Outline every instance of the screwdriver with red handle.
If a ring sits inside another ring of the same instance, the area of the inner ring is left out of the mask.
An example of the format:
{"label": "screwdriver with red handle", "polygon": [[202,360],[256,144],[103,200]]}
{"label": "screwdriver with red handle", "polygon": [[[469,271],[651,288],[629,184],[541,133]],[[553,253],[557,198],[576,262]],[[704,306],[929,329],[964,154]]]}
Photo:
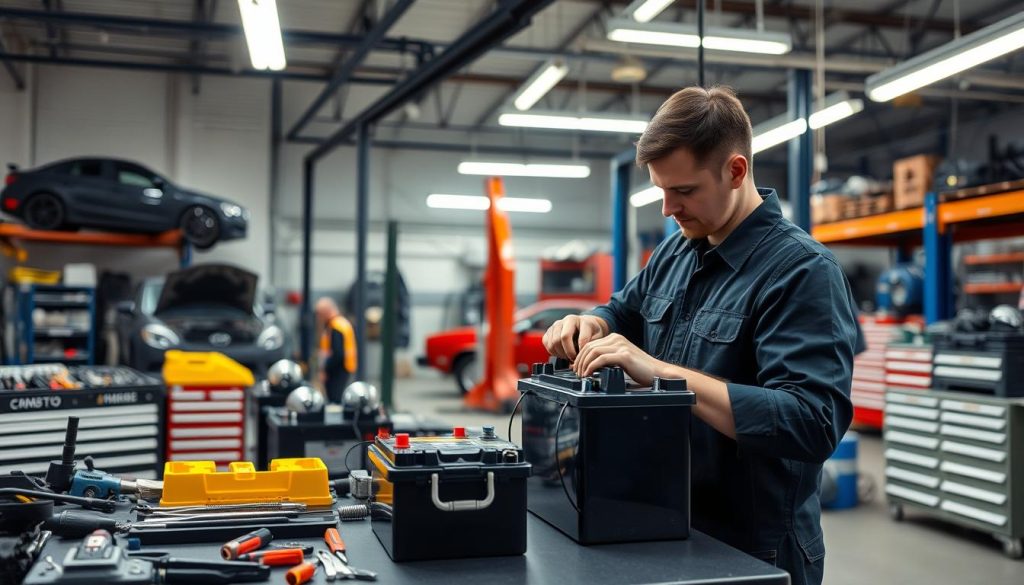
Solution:
{"label": "screwdriver with red handle", "polygon": [[262,528],[239,537],[224,544],[221,548],[222,557],[226,560],[231,560],[236,559],[239,555],[251,552],[264,547],[274,538],[272,534],[267,528]]}
{"label": "screwdriver with red handle", "polygon": [[304,562],[304,551],[300,548],[292,548],[288,549],[268,549],[256,551],[239,555],[237,560],[257,562],[267,566],[292,566],[300,564]]}
{"label": "screwdriver with red handle", "polygon": [[329,528],[325,533],[324,539],[333,554],[334,554],[343,562],[347,565],[348,561],[346,554],[346,547],[344,541],[341,537],[339,531],[335,528]]}

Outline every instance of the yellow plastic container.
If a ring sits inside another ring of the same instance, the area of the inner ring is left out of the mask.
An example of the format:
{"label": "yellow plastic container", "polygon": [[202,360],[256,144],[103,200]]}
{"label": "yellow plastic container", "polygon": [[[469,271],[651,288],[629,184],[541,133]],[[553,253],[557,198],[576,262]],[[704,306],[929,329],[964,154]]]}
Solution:
{"label": "yellow plastic container", "polygon": [[9,279],[12,283],[25,284],[56,285],[60,283],[61,277],[61,272],[34,268],[23,266],[17,266],[10,269],[9,274]]}
{"label": "yellow plastic container", "polygon": [[165,354],[164,366],[162,371],[165,383],[169,386],[239,386],[248,387],[256,383],[251,370],[225,355],[217,352],[187,352],[179,350],[167,350]]}
{"label": "yellow plastic container", "polygon": [[162,495],[160,506],[188,506],[264,502],[298,502],[313,506],[329,506],[334,502],[330,492],[327,466],[318,458],[293,458],[271,460],[269,471],[257,472],[252,462],[231,462],[227,472],[217,472],[214,461],[172,461],[165,464]]}

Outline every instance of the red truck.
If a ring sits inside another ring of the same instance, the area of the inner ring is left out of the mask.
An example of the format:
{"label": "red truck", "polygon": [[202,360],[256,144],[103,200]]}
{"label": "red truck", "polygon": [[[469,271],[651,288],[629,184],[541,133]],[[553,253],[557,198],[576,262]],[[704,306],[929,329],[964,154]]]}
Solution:
{"label": "red truck", "polygon": [[[532,363],[548,361],[549,355],[542,343],[543,334],[554,322],[568,315],[578,314],[594,307],[595,301],[580,299],[554,299],[535,303],[517,311],[514,317],[515,347],[515,362],[520,375],[528,374]],[[426,355],[419,358],[420,365],[432,367],[446,374],[453,374],[460,391],[466,394],[475,384],[480,376],[477,357],[477,327],[465,326],[436,333],[426,338]]]}

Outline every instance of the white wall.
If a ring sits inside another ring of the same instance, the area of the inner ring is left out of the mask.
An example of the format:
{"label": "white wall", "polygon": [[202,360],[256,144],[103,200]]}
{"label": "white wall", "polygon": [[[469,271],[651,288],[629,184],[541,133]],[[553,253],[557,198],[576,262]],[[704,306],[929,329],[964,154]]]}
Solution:
{"label": "white wall", "polygon": [[[223,261],[239,264],[264,276],[269,273],[270,243],[267,236],[269,221],[270,106],[268,82],[222,78],[204,78],[200,95],[192,95],[188,78],[160,73],[119,71],[92,68],[38,67],[27,69],[36,79],[22,93],[0,85],[0,158],[32,167],[72,156],[101,155],[135,160],[162,173],[183,186],[234,200],[250,208],[253,218],[247,240],[222,243],[209,252],[195,254],[195,262]],[[137,277],[164,273],[178,266],[177,254],[169,250],[133,250],[129,253],[107,248],[79,248],[35,244],[28,246],[30,266],[56,269],[68,262],[92,262],[102,269],[126,271]]]}

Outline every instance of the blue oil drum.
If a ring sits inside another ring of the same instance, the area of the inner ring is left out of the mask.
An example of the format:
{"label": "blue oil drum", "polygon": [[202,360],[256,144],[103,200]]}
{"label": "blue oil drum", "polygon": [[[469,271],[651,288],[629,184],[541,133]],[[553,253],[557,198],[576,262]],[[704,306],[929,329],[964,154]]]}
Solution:
{"label": "blue oil drum", "polygon": [[821,500],[823,508],[834,509],[844,509],[856,507],[858,503],[858,474],[857,467],[858,433],[850,431],[846,433],[833,454],[823,465]]}

